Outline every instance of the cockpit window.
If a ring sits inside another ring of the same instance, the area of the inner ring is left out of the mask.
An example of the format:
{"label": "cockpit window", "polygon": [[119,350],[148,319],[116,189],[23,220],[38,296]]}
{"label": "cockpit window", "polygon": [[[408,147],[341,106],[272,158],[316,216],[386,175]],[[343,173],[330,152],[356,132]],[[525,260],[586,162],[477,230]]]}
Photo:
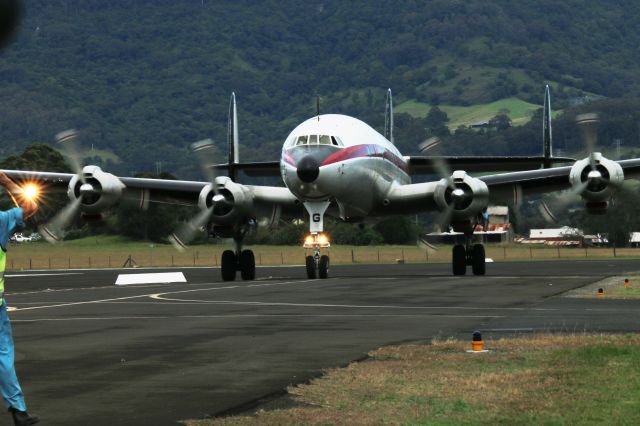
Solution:
{"label": "cockpit window", "polygon": [[345,146],[342,142],[339,137],[335,136],[327,135],[304,135],[302,136],[294,137],[292,145],[298,146],[303,145],[315,145],[319,144],[322,145]]}
{"label": "cockpit window", "polygon": [[320,144],[326,145],[330,145],[332,144],[331,137],[327,135],[321,135],[319,141]]}

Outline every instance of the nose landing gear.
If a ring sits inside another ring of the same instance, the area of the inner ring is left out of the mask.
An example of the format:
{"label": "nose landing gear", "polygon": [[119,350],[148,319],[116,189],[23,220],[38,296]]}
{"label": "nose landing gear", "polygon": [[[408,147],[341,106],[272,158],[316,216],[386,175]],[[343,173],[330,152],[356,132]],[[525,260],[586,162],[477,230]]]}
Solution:
{"label": "nose landing gear", "polygon": [[317,278],[324,279],[328,278],[330,259],[328,255],[322,254],[321,249],[331,247],[327,237],[323,234],[311,234],[305,239],[304,248],[312,251],[312,254],[306,255],[305,260],[306,271],[308,279],[315,279]]}

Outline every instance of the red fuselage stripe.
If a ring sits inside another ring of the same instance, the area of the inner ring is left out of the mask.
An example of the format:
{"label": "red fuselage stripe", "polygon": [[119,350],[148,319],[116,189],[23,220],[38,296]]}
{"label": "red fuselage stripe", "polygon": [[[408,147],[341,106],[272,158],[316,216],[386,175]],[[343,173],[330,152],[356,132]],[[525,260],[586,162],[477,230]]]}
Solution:
{"label": "red fuselage stripe", "polygon": [[406,162],[391,151],[380,145],[372,144],[365,144],[361,145],[357,145],[344,148],[328,156],[320,165],[323,166],[352,159],[368,157],[373,158],[381,158],[387,160],[406,173],[408,173],[408,168]]}

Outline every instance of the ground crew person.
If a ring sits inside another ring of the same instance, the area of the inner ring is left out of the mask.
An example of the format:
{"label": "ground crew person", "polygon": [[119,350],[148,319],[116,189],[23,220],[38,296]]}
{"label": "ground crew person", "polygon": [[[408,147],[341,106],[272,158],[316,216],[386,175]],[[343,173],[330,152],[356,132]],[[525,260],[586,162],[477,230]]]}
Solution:
{"label": "ground crew person", "polygon": [[0,392],[9,411],[12,415],[15,425],[20,426],[33,425],[39,421],[38,417],[27,413],[23,394],[17,378],[14,363],[14,347],[12,335],[12,329],[7,312],[7,306],[4,297],[4,273],[6,265],[6,251],[8,241],[15,229],[24,225],[23,220],[33,215],[37,210],[37,204],[31,199],[22,195],[22,189],[4,173],[0,171],[0,185],[6,189],[17,207],[6,211],[0,211],[0,296],[1,300],[0,311]]}

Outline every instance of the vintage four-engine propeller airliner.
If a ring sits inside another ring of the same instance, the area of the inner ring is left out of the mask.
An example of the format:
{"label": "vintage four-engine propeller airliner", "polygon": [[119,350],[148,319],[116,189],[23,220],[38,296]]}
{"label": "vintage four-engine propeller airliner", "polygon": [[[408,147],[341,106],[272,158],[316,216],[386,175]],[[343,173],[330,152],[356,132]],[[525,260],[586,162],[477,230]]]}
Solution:
{"label": "vintage four-engine propeller airliner", "polygon": [[[454,275],[464,275],[469,264],[476,275],[485,275],[485,253],[483,245],[474,242],[474,229],[480,216],[490,203],[503,202],[518,204],[525,195],[569,189],[582,196],[589,212],[603,211],[625,178],[635,177],[640,174],[640,158],[613,162],[594,150],[596,116],[586,114],[580,118],[590,152],[588,157],[578,161],[552,156],[550,100],[548,86],[545,95],[543,119],[543,157],[454,157],[402,156],[393,142],[393,110],[390,90],[387,95],[385,135],[381,134],[360,120],[344,115],[317,115],[301,123],[285,138],[280,161],[240,164],[235,96],[231,98],[229,120],[229,159],[227,164],[212,166],[210,139],[194,144],[193,149],[205,166],[210,178],[206,182],[119,177],[90,165],[82,167],[72,148],[76,132],[69,131],[58,134],[57,141],[75,170],[75,174],[4,170],[8,175],[20,183],[36,182],[47,187],[66,188],[70,203],[39,231],[50,241],[62,240],[65,229],[79,213],[87,218],[101,215],[123,202],[135,202],[142,210],[151,202],[198,205],[199,212],[194,218],[180,227],[169,239],[178,247],[186,245],[198,229],[205,227],[211,235],[235,239],[235,250],[224,251],[221,261],[221,272],[223,280],[234,280],[238,270],[245,281],[255,279],[255,259],[252,251],[243,249],[243,237],[253,226],[275,226],[284,217],[300,217],[307,211],[311,230],[303,245],[313,252],[305,258],[308,278],[328,277],[329,258],[323,251],[330,244],[323,228],[324,216],[328,214],[349,222],[369,221],[395,215],[412,215],[423,212],[440,211],[442,219],[464,235],[464,242],[453,246],[452,267]],[[286,187],[247,185],[239,183],[237,178],[240,171],[253,175],[280,175]],[[447,174],[438,180],[422,183],[411,183],[411,174]],[[469,172],[494,172],[473,178]],[[554,163],[573,162],[570,166],[551,167]],[[215,176],[223,168],[228,176]]]}

